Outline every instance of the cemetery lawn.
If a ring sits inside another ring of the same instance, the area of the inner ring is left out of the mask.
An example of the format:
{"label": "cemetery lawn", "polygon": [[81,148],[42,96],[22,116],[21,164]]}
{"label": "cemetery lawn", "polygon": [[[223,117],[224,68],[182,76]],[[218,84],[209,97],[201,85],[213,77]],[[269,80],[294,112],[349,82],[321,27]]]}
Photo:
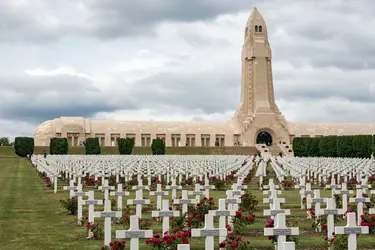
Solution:
{"label": "cemetery lawn", "polygon": [[[74,224],[74,216],[68,215],[60,206],[59,199],[67,199],[68,191],[62,191],[63,182],[59,183],[59,191],[56,195],[50,190],[46,189],[44,181],[39,178],[34,168],[27,164],[26,160],[18,157],[0,157],[0,250],[17,249],[39,249],[44,250],[51,249],[99,249],[104,241],[86,241],[87,230]],[[327,249],[321,233],[315,233],[311,228],[312,220],[306,220],[306,213],[299,208],[299,198],[298,191],[292,191],[284,191],[281,197],[285,197],[287,204],[282,208],[290,208],[293,215],[286,217],[290,220],[297,220],[300,231],[299,242],[296,249]],[[250,240],[252,249],[272,249],[272,244],[263,234],[263,229],[267,219],[262,216],[262,210],[269,206],[261,203],[263,196],[256,188],[256,182],[249,185],[260,202],[259,210],[256,214],[257,219],[256,223],[250,226],[248,230],[253,235],[243,237]],[[375,249],[375,241],[372,235],[363,235],[358,238],[358,249]],[[193,238],[191,242],[191,249],[198,250],[204,249],[204,240]],[[225,197],[224,191],[211,191],[211,196],[216,200]],[[157,232],[161,232],[161,222],[150,227]],[[140,240],[141,249],[152,249],[145,245],[144,240]],[[120,225],[114,225],[113,230],[113,237],[115,229],[127,229]],[[151,212],[144,213],[144,218],[151,218]],[[322,196],[328,196],[330,191],[322,191]],[[96,198],[100,198],[101,193],[96,192]],[[155,203],[154,196],[150,202]],[[98,218],[97,222],[101,222]]]}

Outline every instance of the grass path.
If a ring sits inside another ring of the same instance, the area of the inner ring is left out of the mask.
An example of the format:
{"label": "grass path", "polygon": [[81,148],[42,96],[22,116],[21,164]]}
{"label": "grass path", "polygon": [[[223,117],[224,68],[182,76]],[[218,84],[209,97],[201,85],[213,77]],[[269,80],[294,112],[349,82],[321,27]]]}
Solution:
{"label": "grass path", "polygon": [[[21,158],[0,158],[0,250],[29,249],[39,249],[43,250],[56,249],[100,249],[101,241],[86,241],[86,228],[73,225],[74,217],[66,214],[59,206],[59,200],[68,198],[68,193],[61,191],[63,183],[59,183],[59,192],[55,194],[45,188],[45,184],[37,175],[34,169]],[[287,204],[283,207],[292,209],[291,220],[298,220],[300,229],[303,235],[299,236],[299,243],[296,249],[327,249],[321,235],[314,233],[311,229],[312,220],[306,220],[306,213],[299,208],[299,197],[297,191],[283,191],[282,197],[286,198]],[[272,249],[272,245],[262,234],[266,218],[262,218],[262,210],[269,206],[260,202],[257,214],[258,222],[249,227],[249,231],[258,235],[250,237],[252,249]],[[375,240],[372,235],[365,235],[358,238],[359,249],[375,249]],[[192,239],[191,244],[191,250],[201,250],[205,247],[202,239]],[[260,201],[263,196],[260,191],[256,189],[256,178],[249,186]],[[216,200],[225,196],[223,191],[212,191],[211,196]],[[155,233],[161,231],[161,224],[151,226]],[[113,228],[113,236],[116,229],[125,229],[116,224]],[[141,240],[141,249],[151,249],[143,245],[145,241]],[[322,190],[322,196],[328,196],[330,192]],[[96,198],[100,198],[102,193],[96,192]],[[144,218],[150,218],[150,213],[145,213]],[[152,198],[150,202],[154,203],[156,199]]]}

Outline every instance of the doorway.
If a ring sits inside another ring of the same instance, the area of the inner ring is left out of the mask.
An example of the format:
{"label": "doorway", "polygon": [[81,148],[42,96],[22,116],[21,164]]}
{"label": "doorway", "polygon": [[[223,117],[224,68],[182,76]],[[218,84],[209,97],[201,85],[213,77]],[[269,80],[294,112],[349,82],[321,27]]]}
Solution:
{"label": "doorway", "polygon": [[259,132],[256,139],[256,143],[259,144],[266,144],[267,146],[271,146],[272,144],[272,138],[271,134],[265,131],[260,131],[262,132]]}

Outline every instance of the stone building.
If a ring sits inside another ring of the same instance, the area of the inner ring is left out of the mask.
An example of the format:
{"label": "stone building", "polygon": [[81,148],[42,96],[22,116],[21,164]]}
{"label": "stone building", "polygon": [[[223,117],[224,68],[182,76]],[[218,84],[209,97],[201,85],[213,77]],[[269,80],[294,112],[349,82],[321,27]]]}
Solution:
{"label": "stone building", "polygon": [[244,145],[251,146],[258,144],[273,144],[274,146],[289,145],[295,137],[319,137],[331,135],[342,135],[375,134],[375,125],[366,124],[312,123],[301,123],[287,122],[275,103],[272,73],[272,53],[268,38],[266,22],[255,7],[248,20],[244,33],[244,43],[241,56],[242,66],[241,94],[239,107],[231,120],[219,122],[177,122],[157,121],[127,121],[93,120],[82,117],[63,117],[47,121],[40,125],[35,134],[35,146],[48,146],[51,137],[67,137],[70,146],[78,146],[88,137],[99,137],[102,146],[117,146],[117,138],[131,137],[135,139],[135,146],[150,146],[153,138],[161,138],[165,140],[167,146],[195,146],[199,147]]}

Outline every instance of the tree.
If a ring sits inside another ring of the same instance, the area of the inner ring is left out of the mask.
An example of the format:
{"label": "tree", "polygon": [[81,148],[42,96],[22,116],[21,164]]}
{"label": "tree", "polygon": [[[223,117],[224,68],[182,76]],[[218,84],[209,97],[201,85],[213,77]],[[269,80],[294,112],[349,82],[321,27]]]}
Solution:
{"label": "tree", "polygon": [[135,144],[135,138],[120,138],[118,139],[118,143],[119,153],[122,155],[130,155],[132,152],[133,148]]}
{"label": "tree", "polygon": [[153,155],[164,155],[165,153],[165,144],[163,140],[161,139],[153,139],[151,147]]}
{"label": "tree", "polygon": [[62,154],[64,155],[68,153],[68,143],[67,138],[51,138],[50,141],[50,154],[55,154],[62,155]]}
{"label": "tree", "polygon": [[99,142],[99,138],[87,138],[86,140],[85,147],[86,151],[86,155],[100,154],[101,152],[101,150]]}
{"label": "tree", "polygon": [[10,146],[9,138],[5,137],[1,137],[3,138],[0,138],[0,146]]}
{"label": "tree", "polygon": [[15,138],[15,142],[14,149],[15,147],[15,152],[18,156],[25,157],[28,155],[26,154],[33,153],[34,151],[34,138],[28,137],[17,137]]}

